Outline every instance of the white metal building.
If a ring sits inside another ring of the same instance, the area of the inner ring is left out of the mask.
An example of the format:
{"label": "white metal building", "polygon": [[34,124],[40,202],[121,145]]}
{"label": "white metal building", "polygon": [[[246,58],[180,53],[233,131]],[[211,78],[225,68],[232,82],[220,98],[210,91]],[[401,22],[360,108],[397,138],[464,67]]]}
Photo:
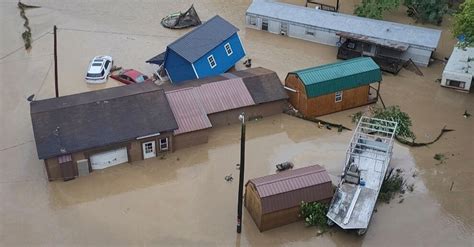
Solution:
{"label": "white metal building", "polygon": [[474,47],[466,48],[461,48],[455,47],[447,63],[443,72],[442,77],[441,86],[449,87],[461,90],[469,91],[471,87],[473,81],[474,75]]}
{"label": "white metal building", "polygon": [[441,33],[439,30],[365,18],[344,14],[278,2],[271,0],[254,0],[247,10],[246,15],[246,23],[248,27],[288,36],[333,46],[337,46],[341,44],[348,35],[368,43],[374,44],[373,49],[377,46],[387,46],[397,48],[401,48],[403,52],[399,59],[406,60],[411,59],[417,64],[421,66],[428,66],[433,51],[437,48]]}

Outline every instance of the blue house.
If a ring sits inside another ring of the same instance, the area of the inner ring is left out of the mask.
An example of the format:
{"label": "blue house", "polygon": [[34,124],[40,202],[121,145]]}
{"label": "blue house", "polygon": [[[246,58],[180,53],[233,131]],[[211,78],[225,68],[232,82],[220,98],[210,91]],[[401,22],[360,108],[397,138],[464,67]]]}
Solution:
{"label": "blue house", "polygon": [[166,51],[147,61],[149,63],[160,65],[161,74],[163,75],[163,68],[172,83],[176,84],[187,80],[204,78],[209,76],[218,75],[225,72],[235,65],[239,60],[245,56],[245,52],[240,39],[237,33],[240,30],[219,16],[216,15],[205,23],[191,31],[167,46]]}

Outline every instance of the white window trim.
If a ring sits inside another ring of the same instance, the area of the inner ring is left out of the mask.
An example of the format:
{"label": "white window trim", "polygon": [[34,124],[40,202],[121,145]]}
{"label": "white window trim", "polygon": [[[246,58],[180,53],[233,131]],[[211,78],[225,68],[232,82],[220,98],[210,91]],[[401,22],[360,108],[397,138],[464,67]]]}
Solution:
{"label": "white window trim", "polygon": [[[163,138],[159,139],[159,145],[160,151],[165,151],[169,150],[169,142],[168,137]],[[166,142],[166,148],[162,148],[161,144],[162,146],[161,140],[165,140]]]}
{"label": "white window trim", "polygon": [[[343,99],[343,91],[337,91],[335,94],[335,102],[337,103],[342,101]],[[340,93],[339,97],[341,98],[338,100],[338,93]]]}
{"label": "white window trim", "polygon": [[[233,53],[232,47],[231,47],[230,43],[226,43],[224,46],[225,50],[227,54],[227,56],[231,56]],[[230,52],[227,51],[231,50],[230,51]],[[227,48],[228,46],[228,50]]]}
{"label": "white window trim", "polygon": [[[211,55],[207,57],[208,62],[211,68],[215,68],[217,65],[216,61],[213,55]],[[211,59],[211,57],[214,62],[214,67],[212,64],[210,60]]]}

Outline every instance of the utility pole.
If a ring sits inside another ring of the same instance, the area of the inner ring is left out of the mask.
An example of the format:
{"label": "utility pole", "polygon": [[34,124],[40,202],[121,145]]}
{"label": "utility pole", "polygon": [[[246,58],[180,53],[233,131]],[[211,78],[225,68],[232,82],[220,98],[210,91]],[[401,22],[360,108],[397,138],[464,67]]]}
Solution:
{"label": "utility pole", "polygon": [[239,116],[239,120],[241,121],[241,137],[240,158],[240,163],[239,168],[240,172],[239,177],[238,203],[237,222],[237,233],[241,233],[242,223],[242,206],[243,192],[244,180],[245,158],[245,128],[246,130],[245,121],[245,113],[241,113]]}
{"label": "utility pole", "polygon": [[57,28],[55,24],[53,29],[54,33],[54,56],[55,74],[55,94],[56,98],[59,97],[58,82],[58,76],[57,59]]}

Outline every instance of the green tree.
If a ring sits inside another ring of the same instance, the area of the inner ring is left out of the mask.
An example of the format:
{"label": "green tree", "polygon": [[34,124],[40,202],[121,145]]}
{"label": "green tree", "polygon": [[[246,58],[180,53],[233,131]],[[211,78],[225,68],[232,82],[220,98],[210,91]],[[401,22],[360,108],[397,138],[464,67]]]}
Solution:
{"label": "green tree", "polygon": [[448,9],[448,5],[447,0],[404,0],[404,4],[407,8],[407,15],[413,18],[417,21],[421,21],[423,23],[430,23],[440,25],[442,21],[444,15]]}
{"label": "green tree", "polygon": [[375,19],[382,19],[383,17],[384,12],[395,9],[396,8],[400,5],[400,0],[363,0],[360,4],[356,6],[354,12],[357,16],[370,18]]}
{"label": "green tree", "polygon": [[474,0],[467,0],[462,4],[460,6],[460,11],[454,16],[453,31],[454,36],[456,37],[460,35],[464,35],[465,41],[460,45],[467,46],[474,46]]}

